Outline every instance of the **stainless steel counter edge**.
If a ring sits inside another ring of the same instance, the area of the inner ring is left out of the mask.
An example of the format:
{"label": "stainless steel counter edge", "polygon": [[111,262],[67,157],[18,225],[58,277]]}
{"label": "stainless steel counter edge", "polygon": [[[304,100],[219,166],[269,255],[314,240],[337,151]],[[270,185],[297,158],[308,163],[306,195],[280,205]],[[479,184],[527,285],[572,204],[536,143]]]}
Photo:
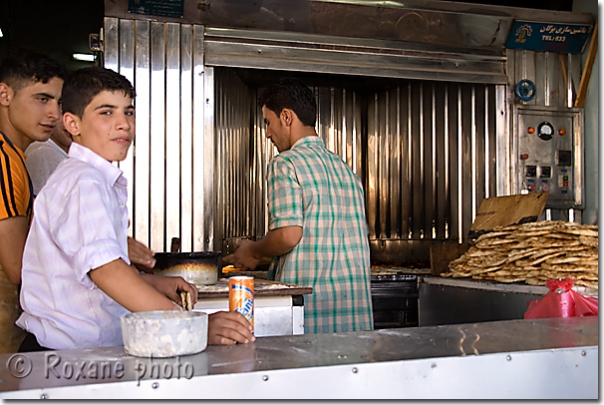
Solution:
{"label": "stainless steel counter edge", "polygon": [[[420,278],[420,281],[429,284],[479,289],[491,291],[507,292],[528,294],[543,295],[547,294],[549,288],[542,286],[536,286],[525,284],[510,283],[510,284],[474,280],[467,278],[448,278],[437,276],[425,276]],[[597,290],[587,288],[580,286],[573,286],[573,290],[574,290],[582,294],[597,296],[598,294]]]}
{"label": "stainless steel counter edge", "polygon": [[178,358],[158,359],[136,358],[125,354],[123,347],[45,352],[0,356],[0,398],[366,398],[598,398],[598,317],[584,318],[521,320],[341,333],[258,338],[255,343],[233,346],[210,346],[202,353]]}

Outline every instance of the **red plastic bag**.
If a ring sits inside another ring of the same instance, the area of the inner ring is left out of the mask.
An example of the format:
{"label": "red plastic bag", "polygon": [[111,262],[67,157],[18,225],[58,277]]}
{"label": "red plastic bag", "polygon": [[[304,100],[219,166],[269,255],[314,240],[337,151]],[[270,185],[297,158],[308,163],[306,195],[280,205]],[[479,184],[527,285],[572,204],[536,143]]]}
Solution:
{"label": "red plastic bag", "polygon": [[565,317],[586,316],[598,316],[598,298],[583,295],[572,290],[573,279],[570,278],[562,280],[547,280],[546,285],[550,290],[543,298],[527,302],[528,308],[524,315],[524,319]]}

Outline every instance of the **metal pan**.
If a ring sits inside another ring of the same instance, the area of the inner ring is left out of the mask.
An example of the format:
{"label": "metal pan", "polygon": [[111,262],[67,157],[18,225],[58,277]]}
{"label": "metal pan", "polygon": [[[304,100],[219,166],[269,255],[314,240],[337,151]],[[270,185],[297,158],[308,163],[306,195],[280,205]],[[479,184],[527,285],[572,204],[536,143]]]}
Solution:
{"label": "metal pan", "polygon": [[179,252],[175,253],[169,252],[159,252],[155,254],[156,264],[153,270],[154,274],[169,276],[180,276],[190,283],[197,285],[213,284],[217,282],[221,267],[220,263],[221,251],[203,251],[201,252]]}

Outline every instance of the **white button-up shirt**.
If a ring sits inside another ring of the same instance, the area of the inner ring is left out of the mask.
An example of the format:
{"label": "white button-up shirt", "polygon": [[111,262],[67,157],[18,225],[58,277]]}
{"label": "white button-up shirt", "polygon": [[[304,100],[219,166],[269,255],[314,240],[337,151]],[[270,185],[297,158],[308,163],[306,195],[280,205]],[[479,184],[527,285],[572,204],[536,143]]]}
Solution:
{"label": "white button-up shirt", "polygon": [[127,182],[120,169],[88,149],[74,142],[71,146],[68,158],[59,164],[36,199],[34,205],[34,216],[24,250],[20,302],[24,311],[15,324],[34,334],[41,345],[53,349],[91,348],[123,345],[119,316],[129,312],[97,287],[88,275],[90,271],[119,258],[130,264],[127,245],[128,214],[126,205],[127,197]]}

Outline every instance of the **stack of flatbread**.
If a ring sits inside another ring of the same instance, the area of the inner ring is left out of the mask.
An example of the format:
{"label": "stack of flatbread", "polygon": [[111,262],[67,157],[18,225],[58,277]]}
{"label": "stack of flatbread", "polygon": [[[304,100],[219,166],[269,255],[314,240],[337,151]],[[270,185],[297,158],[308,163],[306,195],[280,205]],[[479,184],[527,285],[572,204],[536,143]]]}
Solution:
{"label": "stack of flatbread", "polygon": [[598,225],[585,225],[562,221],[541,221],[537,222],[496,228],[492,231],[479,237],[466,253],[457,259],[449,263],[449,272],[441,273],[442,277],[468,277],[479,280],[490,280],[507,283],[522,282],[533,285],[544,285],[548,279],[573,278],[575,285],[598,289]]}

